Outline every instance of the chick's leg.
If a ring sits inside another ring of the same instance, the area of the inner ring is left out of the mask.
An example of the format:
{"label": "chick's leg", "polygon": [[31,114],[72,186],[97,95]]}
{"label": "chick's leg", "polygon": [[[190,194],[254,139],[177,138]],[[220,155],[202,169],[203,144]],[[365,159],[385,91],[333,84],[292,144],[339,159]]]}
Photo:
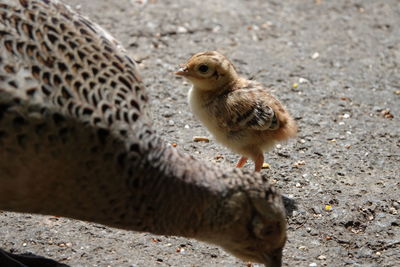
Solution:
{"label": "chick's leg", "polygon": [[236,166],[236,168],[242,168],[247,161],[249,159],[246,157],[242,156],[239,160]]}
{"label": "chick's leg", "polygon": [[255,168],[255,172],[260,172],[262,168],[264,161],[264,156],[261,152],[261,154],[259,154],[254,158]]}

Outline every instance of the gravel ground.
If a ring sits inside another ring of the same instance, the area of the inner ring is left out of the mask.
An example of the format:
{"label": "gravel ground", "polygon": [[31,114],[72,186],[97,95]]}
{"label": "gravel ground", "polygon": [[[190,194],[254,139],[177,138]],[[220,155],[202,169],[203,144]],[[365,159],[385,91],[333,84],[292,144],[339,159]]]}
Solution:
{"label": "gravel ground", "polygon": [[[126,47],[130,55],[138,61],[147,87],[151,94],[154,123],[166,140],[196,157],[232,166],[238,157],[216,143],[194,143],[191,138],[196,135],[208,136],[207,132],[193,117],[185,100],[189,85],[172,74],[191,54],[204,50],[217,49],[232,59],[242,75],[253,78],[267,85],[288,108],[298,121],[300,132],[297,139],[281,146],[266,155],[266,160],[272,167],[263,171],[270,176],[283,193],[297,201],[298,208],[289,219],[288,240],[284,254],[284,266],[400,266],[400,28],[400,2],[396,0],[338,0],[334,1],[320,0],[254,1],[234,0],[215,1],[171,0],[130,1],[126,0],[71,0],[69,4],[107,29]],[[1,247],[18,253],[29,252],[52,258],[72,266],[247,266],[217,247],[191,240],[123,231],[98,225],[61,218],[3,212],[0,216]],[[215,155],[223,155],[216,161]]]}

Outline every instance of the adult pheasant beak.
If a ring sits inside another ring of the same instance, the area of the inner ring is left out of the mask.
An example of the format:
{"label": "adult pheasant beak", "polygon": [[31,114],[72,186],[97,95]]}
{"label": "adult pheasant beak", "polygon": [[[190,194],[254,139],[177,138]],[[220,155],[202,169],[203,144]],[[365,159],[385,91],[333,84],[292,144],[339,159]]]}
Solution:
{"label": "adult pheasant beak", "polygon": [[187,76],[188,74],[188,68],[186,67],[181,67],[176,73],[175,71],[175,75],[182,76]]}

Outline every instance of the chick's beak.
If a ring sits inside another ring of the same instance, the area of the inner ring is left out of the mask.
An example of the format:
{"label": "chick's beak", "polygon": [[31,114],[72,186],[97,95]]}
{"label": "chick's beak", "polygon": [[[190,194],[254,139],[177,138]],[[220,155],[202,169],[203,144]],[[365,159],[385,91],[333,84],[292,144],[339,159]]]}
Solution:
{"label": "chick's beak", "polygon": [[188,74],[188,68],[185,66],[181,67],[177,72],[175,72],[176,75],[181,76],[187,76]]}

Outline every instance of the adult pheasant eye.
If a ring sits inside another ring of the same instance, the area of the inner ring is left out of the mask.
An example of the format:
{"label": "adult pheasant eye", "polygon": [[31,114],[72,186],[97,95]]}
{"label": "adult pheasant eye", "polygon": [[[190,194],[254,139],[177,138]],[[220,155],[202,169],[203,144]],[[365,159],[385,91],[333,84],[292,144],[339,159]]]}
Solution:
{"label": "adult pheasant eye", "polygon": [[198,69],[201,73],[206,73],[209,69],[209,67],[208,66],[203,64],[204,65],[200,65]]}

